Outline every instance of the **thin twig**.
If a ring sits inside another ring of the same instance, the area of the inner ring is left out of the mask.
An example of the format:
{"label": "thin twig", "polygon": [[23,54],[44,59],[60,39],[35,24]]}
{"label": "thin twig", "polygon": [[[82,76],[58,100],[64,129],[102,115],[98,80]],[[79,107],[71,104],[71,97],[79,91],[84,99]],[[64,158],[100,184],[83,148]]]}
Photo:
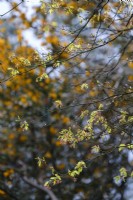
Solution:
{"label": "thin twig", "polygon": [[23,0],[21,2],[6,12],[4,14],[0,15],[0,17],[2,17],[7,14],[14,10],[15,9],[25,1]]}

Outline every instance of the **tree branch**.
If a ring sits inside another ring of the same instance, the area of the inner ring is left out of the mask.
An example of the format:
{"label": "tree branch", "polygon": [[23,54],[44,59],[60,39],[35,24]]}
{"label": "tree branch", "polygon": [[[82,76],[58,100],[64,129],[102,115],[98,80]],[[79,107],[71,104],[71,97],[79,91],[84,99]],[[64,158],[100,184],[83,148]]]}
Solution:
{"label": "tree branch", "polygon": [[24,2],[24,0],[22,0],[22,1],[12,8],[6,12],[4,14],[0,15],[0,17],[2,17],[12,11]]}
{"label": "tree branch", "polygon": [[22,180],[26,183],[36,188],[37,189],[38,189],[46,193],[50,196],[51,200],[58,200],[54,193],[45,187],[41,185],[40,185],[34,180],[35,181],[31,180],[33,181],[30,180],[26,177],[22,177]]}

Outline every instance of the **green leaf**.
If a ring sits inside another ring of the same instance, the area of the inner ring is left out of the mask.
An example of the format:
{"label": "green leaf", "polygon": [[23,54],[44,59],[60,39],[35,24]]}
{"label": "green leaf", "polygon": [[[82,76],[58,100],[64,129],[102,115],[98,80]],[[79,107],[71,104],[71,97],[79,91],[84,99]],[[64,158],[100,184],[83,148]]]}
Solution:
{"label": "green leaf", "polygon": [[114,179],[117,184],[121,179],[121,177],[119,176],[115,176]]}
{"label": "green leaf", "polygon": [[81,85],[81,89],[84,90],[88,89],[88,84],[85,83]]}
{"label": "green leaf", "polygon": [[120,144],[119,147],[119,151],[121,151],[126,148],[126,145],[124,144]]}

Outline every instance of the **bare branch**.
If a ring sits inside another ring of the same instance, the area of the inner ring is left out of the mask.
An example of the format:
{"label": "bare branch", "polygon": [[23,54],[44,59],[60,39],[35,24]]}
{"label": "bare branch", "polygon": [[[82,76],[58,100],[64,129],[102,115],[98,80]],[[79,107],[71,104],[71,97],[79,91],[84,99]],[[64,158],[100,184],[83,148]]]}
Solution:
{"label": "bare branch", "polygon": [[9,13],[15,9],[25,1],[23,0],[22,1],[12,8],[6,12],[4,14],[0,15],[0,17],[2,17]]}
{"label": "bare branch", "polygon": [[26,177],[21,178],[23,179],[23,181],[32,186],[46,193],[50,196],[51,200],[58,200],[54,193],[45,187],[41,185],[39,185],[35,180],[33,181],[32,179],[32,181]]}

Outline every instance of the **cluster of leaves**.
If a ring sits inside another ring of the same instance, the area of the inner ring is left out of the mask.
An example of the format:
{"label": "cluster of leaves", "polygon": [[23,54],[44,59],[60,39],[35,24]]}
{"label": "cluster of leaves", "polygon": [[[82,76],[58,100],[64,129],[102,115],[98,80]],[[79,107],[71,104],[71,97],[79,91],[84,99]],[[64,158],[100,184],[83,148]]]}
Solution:
{"label": "cluster of leaves", "polygon": [[122,180],[122,181],[126,181],[126,179],[128,176],[132,178],[133,176],[133,172],[130,172],[132,173],[128,175],[127,171],[123,166],[121,169],[120,167],[119,173],[121,174],[119,175],[115,177],[114,177],[116,182],[118,182]]}
{"label": "cluster of leaves", "polygon": [[84,170],[82,169],[87,167],[86,166],[85,162],[81,161],[77,163],[74,169],[75,170],[70,171],[69,169],[68,173],[69,175],[74,178],[79,175],[80,175],[80,173]]}

